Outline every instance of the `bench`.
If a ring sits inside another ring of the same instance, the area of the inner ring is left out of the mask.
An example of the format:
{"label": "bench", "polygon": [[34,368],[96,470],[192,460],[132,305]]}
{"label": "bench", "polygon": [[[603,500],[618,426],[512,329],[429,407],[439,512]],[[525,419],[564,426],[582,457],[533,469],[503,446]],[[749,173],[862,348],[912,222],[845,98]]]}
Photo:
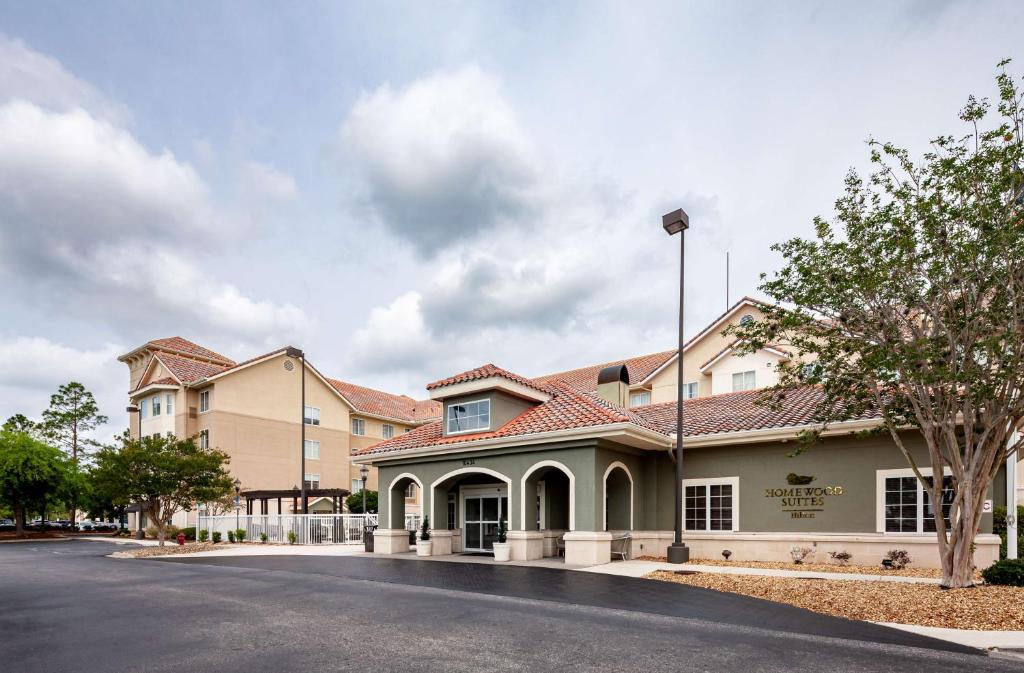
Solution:
{"label": "bench", "polygon": [[619,556],[621,560],[627,560],[630,550],[630,546],[629,542],[631,538],[630,533],[626,533],[619,535],[613,535],[611,542],[611,557]]}

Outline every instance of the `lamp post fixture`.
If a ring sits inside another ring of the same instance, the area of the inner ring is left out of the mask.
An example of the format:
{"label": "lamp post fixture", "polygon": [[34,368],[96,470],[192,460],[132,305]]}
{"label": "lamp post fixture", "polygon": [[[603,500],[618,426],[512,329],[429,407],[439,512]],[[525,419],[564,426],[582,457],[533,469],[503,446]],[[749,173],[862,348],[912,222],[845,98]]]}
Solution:
{"label": "lamp post fixture", "polygon": [[[137,439],[141,440],[142,436],[141,429],[141,412],[140,407],[134,404],[130,404],[126,407],[126,411],[129,415],[134,414],[138,414],[138,428]],[[141,524],[142,515],[141,506],[136,512],[137,529],[135,535],[135,539],[144,539],[144,533]],[[131,425],[131,423],[129,419],[129,429]]]}
{"label": "lamp post fixture", "polygon": [[367,515],[366,498],[366,486],[369,470],[370,469],[364,464],[360,466],[360,471],[359,471],[362,489],[362,512],[364,516],[364,527],[367,520],[366,515]]}
{"label": "lamp post fixture", "polygon": [[293,347],[288,347],[285,352],[285,356],[299,359],[300,363],[300,384],[301,390],[300,429],[301,481],[302,486],[301,491],[302,513],[308,514],[307,488],[306,484],[305,441],[305,359],[303,350]]}
{"label": "lamp post fixture", "polygon": [[669,235],[680,234],[680,269],[677,368],[676,450],[675,455],[675,515],[674,542],[667,549],[667,559],[669,563],[680,564],[689,561],[689,550],[682,540],[683,514],[683,424],[684,374],[683,368],[684,328],[685,246],[685,232],[689,225],[689,217],[683,209],[678,209],[663,216],[662,223],[665,230]]}
{"label": "lamp post fixture", "polygon": [[236,520],[236,530],[238,530],[240,526],[240,496],[241,482],[237,477],[234,483],[234,487],[236,495],[235,498]]}

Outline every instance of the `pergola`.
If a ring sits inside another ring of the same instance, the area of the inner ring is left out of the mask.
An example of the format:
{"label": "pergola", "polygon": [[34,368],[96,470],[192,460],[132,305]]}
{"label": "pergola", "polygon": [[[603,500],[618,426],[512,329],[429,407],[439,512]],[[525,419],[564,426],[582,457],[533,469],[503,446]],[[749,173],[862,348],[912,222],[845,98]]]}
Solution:
{"label": "pergola", "polygon": [[300,510],[299,503],[302,497],[302,492],[296,488],[279,490],[259,490],[243,491],[240,496],[246,498],[246,511],[248,516],[254,514],[254,503],[258,503],[260,516],[270,514],[270,501],[277,499],[277,514],[282,514],[282,500],[291,499],[293,513],[307,512],[309,500],[323,497],[330,498],[332,505],[332,513],[338,513],[341,509],[341,501],[351,493],[348,489],[336,488],[325,488],[305,489],[305,499]]}

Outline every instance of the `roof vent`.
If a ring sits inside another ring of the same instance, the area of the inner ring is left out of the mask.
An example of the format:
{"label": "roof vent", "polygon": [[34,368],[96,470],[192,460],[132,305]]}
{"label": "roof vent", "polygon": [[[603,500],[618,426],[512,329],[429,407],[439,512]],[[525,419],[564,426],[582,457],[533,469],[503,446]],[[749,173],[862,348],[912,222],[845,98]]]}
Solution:
{"label": "roof vent", "polygon": [[626,407],[628,402],[629,378],[627,367],[623,365],[613,365],[600,370],[598,377],[597,394],[602,398],[621,407]]}
{"label": "roof vent", "polygon": [[292,361],[290,360],[285,360],[283,364],[285,370],[290,372],[294,370],[294,365]]}
{"label": "roof vent", "polygon": [[606,367],[599,372],[598,379],[598,385],[609,383],[620,382],[629,385],[630,381],[627,367],[623,364]]}

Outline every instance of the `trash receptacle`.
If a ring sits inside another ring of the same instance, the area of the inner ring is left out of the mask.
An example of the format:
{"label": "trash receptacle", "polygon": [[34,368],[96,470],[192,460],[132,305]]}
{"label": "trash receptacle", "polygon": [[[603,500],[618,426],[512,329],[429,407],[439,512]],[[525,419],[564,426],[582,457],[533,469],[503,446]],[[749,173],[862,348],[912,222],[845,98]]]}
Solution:
{"label": "trash receptacle", "polygon": [[364,551],[372,553],[374,550],[374,543],[373,532],[377,527],[376,525],[364,526],[363,540],[364,544]]}

